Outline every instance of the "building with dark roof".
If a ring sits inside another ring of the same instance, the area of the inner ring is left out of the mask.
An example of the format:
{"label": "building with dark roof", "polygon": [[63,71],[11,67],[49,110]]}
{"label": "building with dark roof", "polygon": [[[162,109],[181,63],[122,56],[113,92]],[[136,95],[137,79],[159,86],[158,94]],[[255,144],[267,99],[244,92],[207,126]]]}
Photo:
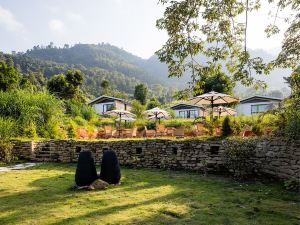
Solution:
{"label": "building with dark roof", "polygon": [[119,98],[108,96],[103,95],[93,100],[88,104],[93,107],[95,107],[94,108],[98,114],[103,115],[104,113],[113,109],[122,110],[129,110],[131,109],[131,105],[126,102],[126,100]]}
{"label": "building with dark roof", "polygon": [[184,103],[179,103],[179,104],[172,106],[171,109],[175,111],[175,116],[179,118],[196,118],[200,116],[204,116],[205,112],[205,110],[203,106],[199,105],[190,104]]}
{"label": "building with dark roof", "polygon": [[264,112],[268,110],[280,107],[281,103],[283,99],[274,97],[267,96],[263,96],[255,95],[256,96],[249,97],[241,100],[239,104],[236,108],[238,115],[250,115]]}

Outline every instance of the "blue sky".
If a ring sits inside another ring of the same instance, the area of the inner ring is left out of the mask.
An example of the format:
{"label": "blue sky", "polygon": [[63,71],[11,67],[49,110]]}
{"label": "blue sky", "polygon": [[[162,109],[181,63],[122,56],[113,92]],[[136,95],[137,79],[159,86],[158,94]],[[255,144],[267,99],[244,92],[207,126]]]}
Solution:
{"label": "blue sky", "polygon": [[[46,45],[53,41],[55,45],[62,46],[66,43],[70,44],[81,43],[96,43],[107,42],[122,48],[144,58],[148,58],[157,51],[168,38],[164,31],[159,31],[155,26],[155,21],[163,15],[163,7],[157,4],[158,0],[0,0],[0,51],[9,52],[13,50],[19,51],[23,51],[36,45]],[[278,51],[281,45],[282,33],[270,39],[265,38],[263,31],[265,27],[268,23],[267,18],[268,11],[273,9],[269,7],[265,7],[261,12],[250,15],[249,22],[249,41],[248,46],[253,49],[263,49],[269,52],[273,53]]]}

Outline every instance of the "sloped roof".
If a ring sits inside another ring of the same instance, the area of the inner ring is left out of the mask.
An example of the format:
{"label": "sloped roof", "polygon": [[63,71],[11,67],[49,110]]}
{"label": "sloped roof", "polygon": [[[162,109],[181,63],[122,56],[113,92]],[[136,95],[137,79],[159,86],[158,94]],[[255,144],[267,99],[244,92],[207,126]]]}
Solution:
{"label": "sloped roof", "polygon": [[88,105],[92,104],[102,102],[106,100],[120,101],[121,102],[125,103],[125,100],[123,99],[110,96],[103,95],[101,96],[96,98],[87,104],[90,104]]}
{"label": "sloped roof", "polygon": [[179,108],[183,108],[186,107],[187,109],[192,108],[204,108],[203,106],[194,104],[184,103],[178,103],[180,104],[176,104],[176,105],[169,107],[174,110],[175,109]]}
{"label": "sloped roof", "polygon": [[269,102],[274,101],[280,102],[284,99],[270,96],[254,95],[256,96],[252,96],[241,100],[240,103],[258,102],[267,101],[271,101]]}

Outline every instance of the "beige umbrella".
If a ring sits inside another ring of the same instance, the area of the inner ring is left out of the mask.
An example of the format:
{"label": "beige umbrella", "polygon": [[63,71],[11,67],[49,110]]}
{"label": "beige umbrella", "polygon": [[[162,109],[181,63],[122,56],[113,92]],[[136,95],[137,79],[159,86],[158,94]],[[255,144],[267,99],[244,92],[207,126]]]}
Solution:
{"label": "beige umbrella", "polygon": [[156,121],[158,118],[160,123],[160,119],[164,118],[166,119],[170,118],[170,114],[168,112],[157,107],[154,108],[149,110],[147,110],[143,113],[149,116],[147,117],[150,119],[156,118],[155,119]]}
{"label": "beige umbrella", "polygon": [[236,110],[228,107],[218,106],[220,107],[215,107],[213,111],[213,115],[215,116],[219,116],[219,118],[222,116],[235,116],[237,114]]}
{"label": "beige umbrella", "polygon": [[128,111],[124,110],[110,110],[112,111],[107,111],[105,114],[105,115],[114,116],[119,118],[119,124],[121,127],[121,122],[122,118],[124,121],[126,117],[127,119],[135,117],[136,115]]}
{"label": "beige umbrella", "polygon": [[[211,105],[212,110],[213,108],[214,105],[223,104],[227,104],[240,101],[238,99],[232,96],[226,94],[220,93],[213,91],[206,93],[195,97],[190,99],[189,101],[192,105],[193,104]],[[213,114],[211,110],[211,116],[213,116]]]}

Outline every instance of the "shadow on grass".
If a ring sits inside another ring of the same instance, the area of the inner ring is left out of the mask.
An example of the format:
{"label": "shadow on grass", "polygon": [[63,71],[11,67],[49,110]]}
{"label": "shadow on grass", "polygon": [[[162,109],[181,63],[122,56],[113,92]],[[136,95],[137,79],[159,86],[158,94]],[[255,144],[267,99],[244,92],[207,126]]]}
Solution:
{"label": "shadow on grass", "polygon": [[[42,164],[36,167],[28,169],[34,173],[43,172],[42,176],[47,176],[47,171],[64,171],[60,174],[35,180],[27,185],[35,190],[11,194],[0,197],[0,224],[22,224],[23,220],[34,219],[43,221],[52,216],[51,210],[66,205],[70,207],[92,207],[83,213],[63,214],[53,222],[46,222],[54,225],[82,223],[86,220],[90,223],[100,223],[102,217],[115,214],[145,206],[151,209],[150,205],[157,203],[187,205],[187,209],[184,213],[168,209],[158,209],[150,215],[145,217],[141,216],[120,219],[117,224],[168,224],[172,223],[185,224],[193,224],[197,221],[201,224],[237,224],[248,224],[254,220],[257,222],[263,219],[267,221],[257,224],[273,224],[267,222],[274,220],[287,221],[287,224],[296,224],[297,218],[291,212],[283,211],[277,207],[288,207],[289,202],[284,202],[283,195],[288,193],[263,185],[259,186],[233,183],[229,180],[205,177],[190,173],[170,171],[123,169],[122,185],[113,186],[103,191],[79,191],[73,189],[75,164]],[[135,193],[145,193],[149,194],[130,203],[122,202],[122,198],[133,198]],[[158,196],[152,195],[153,190],[159,190],[167,187],[172,187],[170,192]],[[295,195],[290,195],[290,199],[298,199]],[[272,206],[273,202],[279,205]],[[292,207],[293,213],[296,207]],[[265,198],[269,202],[264,202]],[[1,211],[6,213],[1,215]],[[119,195],[114,196],[115,192]]]}

